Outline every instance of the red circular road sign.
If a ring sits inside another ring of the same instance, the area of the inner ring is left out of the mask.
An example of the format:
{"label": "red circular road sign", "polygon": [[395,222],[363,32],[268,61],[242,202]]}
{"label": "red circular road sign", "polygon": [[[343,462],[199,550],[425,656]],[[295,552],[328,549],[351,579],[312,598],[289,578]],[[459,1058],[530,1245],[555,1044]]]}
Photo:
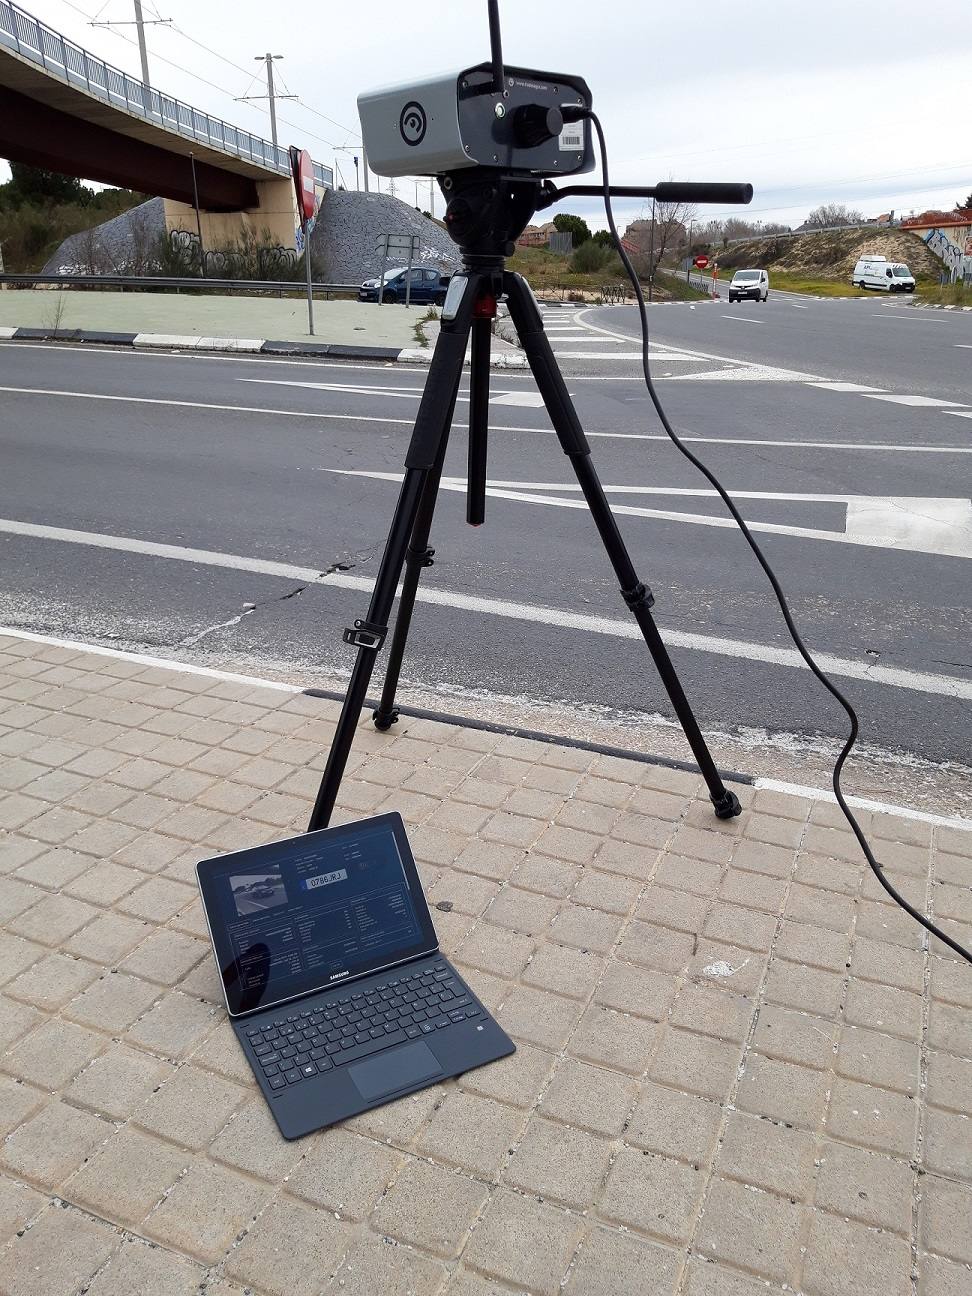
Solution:
{"label": "red circular road sign", "polygon": [[694,259],[694,264],[697,269],[705,269],[709,264],[709,258],[705,255],[697,255]]}
{"label": "red circular road sign", "polygon": [[305,149],[300,151],[297,161],[295,180],[297,184],[297,190],[298,204],[304,221],[310,220],[315,215],[316,197],[316,189],[311,154]]}

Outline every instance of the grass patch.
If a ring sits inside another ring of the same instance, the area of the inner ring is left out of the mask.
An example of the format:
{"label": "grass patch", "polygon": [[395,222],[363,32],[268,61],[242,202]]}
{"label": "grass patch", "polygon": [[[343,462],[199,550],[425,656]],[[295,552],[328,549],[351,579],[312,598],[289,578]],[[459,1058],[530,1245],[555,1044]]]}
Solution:
{"label": "grass patch", "polygon": [[[607,255],[593,256],[593,248],[579,257],[576,252],[570,257],[558,255],[545,248],[529,248],[517,247],[515,254],[507,260],[507,268],[523,275],[537,294],[568,299],[575,297],[582,299],[587,295],[598,295],[603,287],[626,282],[626,275],[617,256],[608,251]],[[597,269],[582,270],[573,266],[575,256],[580,265],[586,264],[588,259],[603,262]]]}
{"label": "grass patch", "polygon": [[917,294],[922,301],[934,304],[962,306],[972,307],[972,283],[959,281],[953,284],[945,285],[919,282],[917,289]]}
{"label": "grass patch", "polygon": [[413,323],[413,334],[420,347],[427,348],[429,344],[424,328],[425,323],[439,320],[440,316],[439,310],[434,306],[429,306],[425,314]]}
{"label": "grass patch", "polygon": [[[874,290],[862,290],[852,285],[849,280],[810,277],[795,273],[779,271],[770,268],[768,272],[770,281],[770,293],[775,288],[780,290],[829,297],[841,297],[886,296]],[[720,285],[730,282],[732,276],[731,272],[720,272]]]}
{"label": "grass patch", "polygon": [[711,292],[707,289],[700,289],[686,281],[683,273],[679,274],[673,271],[660,270],[655,279],[655,290],[662,288],[666,299],[681,301],[691,301],[708,300]]}

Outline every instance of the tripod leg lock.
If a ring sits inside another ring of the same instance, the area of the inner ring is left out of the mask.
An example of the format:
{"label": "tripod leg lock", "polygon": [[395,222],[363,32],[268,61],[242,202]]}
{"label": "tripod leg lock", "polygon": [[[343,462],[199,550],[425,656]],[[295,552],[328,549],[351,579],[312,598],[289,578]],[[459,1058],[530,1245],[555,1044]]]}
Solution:
{"label": "tripod leg lock", "polygon": [[434,556],[435,552],[434,548],[414,549],[410,546],[406,555],[406,562],[410,564],[416,564],[420,567],[429,567],[434,565]]}
{"label": "tripod leg lock", "polygon": [[634,610],[640,607],[652,608],[655,601],[652,592],[640,581],[633,589],[622,589],[621,593],[628,607]]}
{"label": "tripod leg lock", "polygon": [[353,627],[344,628],[343,637],[344,642],[359,648],[372,650],[376,652],[381,649],[388,630],[387,625],[381,625],[362,619],[356,619]]}

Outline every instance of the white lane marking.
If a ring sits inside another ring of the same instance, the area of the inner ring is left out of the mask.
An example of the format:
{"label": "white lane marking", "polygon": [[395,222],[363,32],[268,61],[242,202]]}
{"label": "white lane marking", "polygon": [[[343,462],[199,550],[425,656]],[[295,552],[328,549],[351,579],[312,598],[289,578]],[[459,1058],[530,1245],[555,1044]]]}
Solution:
{"label": "white lane marking", "polygon": [[[845,493],[797,493],[739,490],[730,490],[730,497],[776,501],[844,504],[887,499],[892,497],[879,497]],[[715,489],[602,484],[602,490],[612,494],[648,494],[655,495],[721,498]],[[576,483],[514,481],[490,479],[490,484],[498,488],[540,490],[580,493],[581,487]],[[965,505],[972,501],[961,498],[945,498],[911,497],[903,501],[909,506],[922,506],[926,504]],[[444,477],[442,481],[464,485],[466,478]]]}
{"label": "white lane marking", "polygon": [[954,344],[957,348],[964,349],[972,349],[972,344]]}
{"label": "white lane marking", "polygon": [[580,334],[560,334],[549,338],[553,346],[563,342],[585,342],[590,345],[601,344],[606,346],[623,344],[620,339],[611,338],[606,336],[602,337],[593,337],[586,333]]}
{"label": "white lane marking", "polygon": [[[363,396],[388,395],[403,399],[420,400],[424,391],[423,387],[384,387],[380,385],[348,384],[277,379],[265,379],[244,377],[236,380],[252,384],[278,386],[316,390]],[[536,391],[501,391],[490,395],[490,404],[533,408],[543,408],[543,397]],[[460,394],[456,399],[462,403],[469,403],[469,396]]]}
{"label": "white lane marking", "polygon": [[[218,552],[142,541],[131,538],[0,519],[0,532],[91,546],[110,550],[137,553],[205,565],[247,571],[371,593],[374,579],[339,573],[322,574],[314,569]],[[628,639],[641,639],[641,631],[633,621],[597,617],[549,607],[472,596],[458,592],[420,586],[415,599],[421,602],[545,625],[551,625]],[[948,676],[883,666],[819,653],[815,659],[827,673],[972,702],[972,682]],[[796,650],[659,628],[667,645],[802,670],[808,669]]]}
{"label": "white lane marking", "polygon": [[[736,366],[752,366],[755,362],[748,360],[700,351],[694,348],[675,346],[659,342],[652,337],[651,346],[660,348],[664,347],[698,359],[704,359]],[[640,341],[639,335],[620,333],[584,320],[583,327],[631,342]],[[807,373],[798,374],[794,370],[791,376],[801,378],[805,381],[810,381],[820,376]],[[598,308],[588,307],[578,312],[576,319],[581,323],[581,317]]]}
{"label": "white lane marking", "polygon": [[877,393],[884,390],[876,387],[864,385],[852,382],[841,382],[817,381],[806,384],[812,387],[843,393]]}
{"label": "white lane marking", "polygon": [[641,351],[608,353],[600,352],[562,351],[554,348],[559,358],[582,359],[590,360],[595,359],[625,360],[636,359],[641,359]]}
{"label": "white lane marking", "polygon": [[797,309],[810,309],[806,305],[798,304],[800,303],[791,302],[790,305]]}
{"label": "white lane marking", "polygon": [[708,371],[689,374],[670,375],[666,380],[685,382],[698,381],[771,382],[806,383],[807,375],[785,369],[754,363],[748,363],[734,368]]}
{"label": "white lane marking", "polygon": [[766,321],[757,320],[747,317],[736,315],[724,314],[720,317],[726,319],[762,325]]}
{"label": "white lane marking", "polygon": [[[845,795],[846,802],[853,807],[927,823],[932,825],[972,832],[972,820],[954,816],[945,816],[851,795]],[[836,796],[833,791],[794,784],[770,778],[757,777],[753,786],[758,790],[767,790],[814,800],[837,804]]]}
{"label": "white lane marking", "polygon": [[17,326],[0,326],[0,339],[12,339],[14,335],[18,330]]}
{"label": "white lane marking", "polygon": [[871,317],[898,322],[928,322],[941,323],[945,320],[920,316],[894,315],[889,313],[888,307],[883,312],[872,312]]}
{"label": "white lane marking", "polygon": [[[954,499],[912,499],[897,497],[845,497],[837,501],[846,503],[845,531],[810,528],[745,519],[750,531],[885,549],[925,553],[972,559],[972,500]],[[733,518],[718,515],[698,514],[617,504],[613,508],[616,514],[676,522],[719,529],[737,529]],[[587,509],[584,500],[537,494],[534,484],[524,482],[518,490],[487,485],[486,495],[496,498],[568,509]],[[401,483],[401,474],[361,470],[322,469],[329,472]],[[467,490],[466,479],[442,478],[442,489],[460,492]],[[774,498],[769,495],[755,494],[749,498]]]}
{"label": "white lane marking", "polygon": [[964,402],[914,395],[876,394],[865,393],[866,398],[876,400],[913,407],[924,408],[940,408],[952,406],[963,406]]}
{"label": "white lane marking", "polygon": [[543,399],[539,392],[521,391],[523,392],[507,392],[496,395],[490,395],[490,404],[493,405],[543,409]]}
{"label": "white lane marking", "polygon": [[[4,386],[0,386],[0,392],[37,396],[86,399],[265,415],[324,420],[396,425],[411,428],[415,424],[412,419],[344,413],[295,411],[271,407],[255,407],[109,394]],[[756,438],[712,437],[682,434],[680,440],[689,443],[767,447],[895,453],[930,453],[954,455],[972,454],[972,447],[939,445],[905,445],[886,443],[849,443]],[[585,435],[590,439],[607,439],[668,442],[669,438],[663,433],[626,433],[588,430]],[[551,428],[490,424],[490,431],[549,436],[557,435]],[[960,413],[947,409],[944,413]]]}
{"label": "white lane marking", "polygon": [[161,398],[61,390],[0,386],[0,391],[16,394],[94,400],[230,412],[327,420],[347,419],[351,421],[398,424],[412,426],[412,420],[354,414],[340,414],[285,410],[271,407],[254,407]]}
{"label": "white lane marking", "polygon": [[249,676],[165,658],[156,657],[79,641],[63,639],[27,631],[19,628],[0,626],[0,636],[18,639],[23,641],[55,646],[131,662],[142,665],[257,687],[261,687],[297,695],[304,691],[303,687],[257,677]]}
{"label": "white lane marking", "polygon": [[972,418],[972,411],[953,409],[948,409],[943,411],[944,413],[963,418]]}

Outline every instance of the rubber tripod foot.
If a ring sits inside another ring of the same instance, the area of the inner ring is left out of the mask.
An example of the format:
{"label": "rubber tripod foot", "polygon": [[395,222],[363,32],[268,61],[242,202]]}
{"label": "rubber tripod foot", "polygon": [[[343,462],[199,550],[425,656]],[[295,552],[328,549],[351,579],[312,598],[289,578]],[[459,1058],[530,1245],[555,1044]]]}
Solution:
{"label": "rubber tripod foot", "polygon": [[376,728],[380,731],[386,731],[399,720],[399,712],[397,708],[393,708],[390,712],[384,713],[378,708],[373,713],[373,721]]}
{"label": "rubber tripod foot", "polygon": [[727,819],[739,815],[741,811],[741,805],[735,794],[729,790],[725,790],[724,795],[720,797],[710,796],[716,816],[721,819]]}

